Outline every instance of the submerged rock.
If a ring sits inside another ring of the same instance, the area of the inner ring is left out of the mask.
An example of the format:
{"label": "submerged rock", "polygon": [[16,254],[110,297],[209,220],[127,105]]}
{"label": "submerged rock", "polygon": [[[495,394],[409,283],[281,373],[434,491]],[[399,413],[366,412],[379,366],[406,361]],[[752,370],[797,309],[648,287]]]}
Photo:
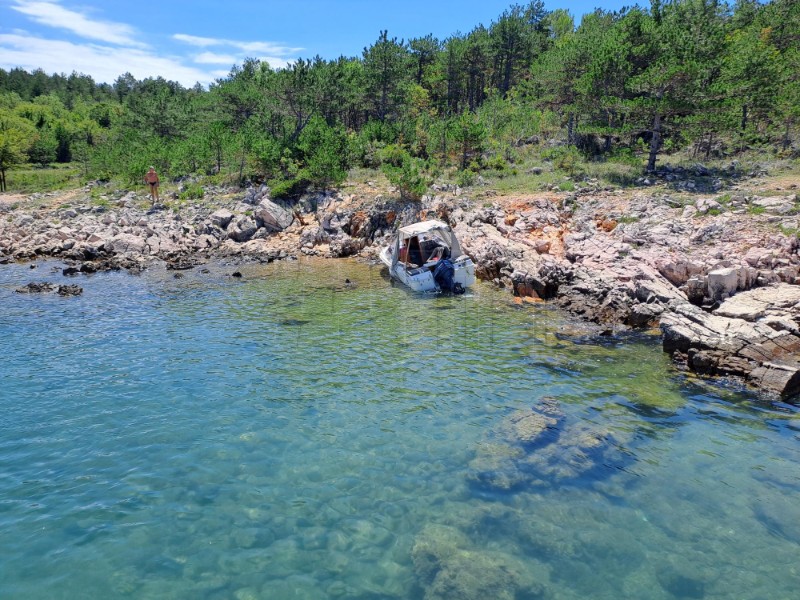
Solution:
{"label": "submerged rock", "polygon": [[555,400],[547,397],[531,409],[516,411],[510,415],[493,431],[488,434],[488,440],[478,445],[467,476],[469,482],[484,490],[503,493],[512,492],[525,488],[567,483],[600,469],[610,469],[626,464],[630,458],[624,447],[633,434],[623,434],[580,422],[568,422]]}
{"label": "submerged rock", "polygon": [[502,438],[509,443],[529,447],[547,442],[558,436],[558,427],[564,416],[556,401],[551,398],[543,398],[535,407],[516,411],[503,421],[500,427],[499,432]]}
{"label": "submerged rock", "polygon": [[500,600],[513,600],[517,598],[536,598],[541,596],[549,579],[549,570],[542,564],[532,560],[523,561],[510,553],[472,548],[469,539],[457,529],[440,525],[429,525],[416,537],[412,552],[412,558],[415,570],[425,590],[424,600],[441,600],[457,598],[461,600],[483,600],[489,598]]}

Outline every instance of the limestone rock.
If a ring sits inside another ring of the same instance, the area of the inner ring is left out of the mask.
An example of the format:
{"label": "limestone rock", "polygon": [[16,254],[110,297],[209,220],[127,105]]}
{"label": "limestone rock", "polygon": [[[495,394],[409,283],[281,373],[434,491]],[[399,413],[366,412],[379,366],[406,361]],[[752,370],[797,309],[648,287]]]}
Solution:
{"label": "limestone rock", "polygon": [[282,231],[290,226],[294,219],[294,215],[288,210],[268,199],[262,199],[256,208],[255,215],[256,221],[259,227],[263,227],[271,231],[278,232]]}
{"label": "limestone rock", "polygon": [[226,209],[219,209],[210,215],[210,220],[212,224],[222,229],[226,229],[235,216],[232,212]]}
{"label": "limestone rock", "polygon": [[662,317],[663,347],[666,352],[684,354],[687,358],[688,366],[698,372],[711,375],[734,375],[745,379],[759,388],[790,396],[800,392],[800,338],[790,330],[777,329],[760,319],[768,312],[775,318],[780,311],[779,304],[767,301],[771,294],[792,308],[785,313],[787,319],[796,322],[798,315],[796,311],[796,290],[777,286],[770,291],[756,290],[745,292],[723,304],[713,315],[689,304],[672,305]]}
{"label": "limestone rock", "polygon": [[356,239],[346,235],[341,236],[331,240],[329,245],[331,257],[343,257],[355,255],[364,247],[364,240]]}
{"label": "limestone rock", "polygon": [[794,195],[787,197],[775,197],[757,198],[752,200],[752,204],[763,209],[767,212],[771,214],[785,215],[797,212]]}
{"label": "limestone rock", "polygon": [[732,268],[723,268],[714,270],[708,273],[707,278],[708,293],[710,298],[715,301],[722,300],[731,296],[736,292],[739,284],[739,274],[737,270]]}
{"label": "limestone rock", "polygon": [[145,249],[145,240],[138,236],[127,233],[121,233],[104,242],[105,248],[110,252],[116,254],[142,254]]}
{"label": "limestone rock", "polygon": [[229,238],[237,242],[245,242],[251,239],[258,229],[257,221],[248,216],[243,216],[230,225],[228,227],[227,232]]}
{"label": "limestone rock", "polygon": [[747,321],[754,322],[764,317],[769,313],[775,313],[784,312],[795,318],[800,318],[800,285],[777,284],[769,287],[758,288],[738,294],[726,300],[719,307],[713,314],[725,317],[742,319]]}

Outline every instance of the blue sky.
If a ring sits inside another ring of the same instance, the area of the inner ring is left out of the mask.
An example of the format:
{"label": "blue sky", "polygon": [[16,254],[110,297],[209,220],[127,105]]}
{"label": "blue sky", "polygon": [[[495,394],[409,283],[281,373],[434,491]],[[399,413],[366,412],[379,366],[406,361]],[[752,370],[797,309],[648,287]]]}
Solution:
{"label": "blue sky", "polygon": [[[197,82],[206,84],[228,73],[234,64],[241,64],[245,57],[259,58],[277,69],[299,57],[308,58],[319,55],[326,59],[360,55],[364,47],[374,43],[381,29],[387,29],[390,36],[406,40],[431,33],[442,39],[456,32],[468,32],[479,24],[488,25],[513,3],[508,0],[294,0],[290,1],[226,0],[195,0],[190,2],[89,0],[0,0],[0,68],[44,69],[48,73],[86,72],[100,82],[111,82],[126,71],[140,79],[157,75],[190,86]],[[576,19],[598,6],[611,11],[635,3],[618,0],[545,0],[545,9],[567,8]]]}

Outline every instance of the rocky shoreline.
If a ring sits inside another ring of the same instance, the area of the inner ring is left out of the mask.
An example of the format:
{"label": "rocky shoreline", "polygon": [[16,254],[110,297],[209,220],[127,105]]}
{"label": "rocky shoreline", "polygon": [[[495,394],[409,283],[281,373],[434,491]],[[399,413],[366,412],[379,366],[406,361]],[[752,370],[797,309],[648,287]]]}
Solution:
{"label": "rocky shoreline", "polygon": [[688,195],[663,186],[628,191],[604,189],[590,183],[573,193],[549,192],[506,198],[484,192],[471,196],[452,186],[442,186],[418,203],[401,202],[368,192],[311,196],[291,205],[270,198],[268,188],[212,191],[201,201],[152,207],[133,192],[112,193],[92,201],[89,189],[27,197],[0,196],[0,263],[55,257],[67,262],[70,274],[113,269],[143,270],[154,261],[165,261],[169,269],[186,269],[216,258],[270,262],[303,254],[336,258],[355,255],[372,260],[398,226],[435,216],[452,224],[465,251],[475,260],[479,277],[511,291],[518,302],[551,301],[572,314],[599,325],[610,334],[617,327],[642,329],[661,328],[664,346],[679,366],[707,376],[736,377],[761,390],[792,399],[800,390],[800,258],[798,254],[798,198],[795,183],[751,182],[724,194]]}

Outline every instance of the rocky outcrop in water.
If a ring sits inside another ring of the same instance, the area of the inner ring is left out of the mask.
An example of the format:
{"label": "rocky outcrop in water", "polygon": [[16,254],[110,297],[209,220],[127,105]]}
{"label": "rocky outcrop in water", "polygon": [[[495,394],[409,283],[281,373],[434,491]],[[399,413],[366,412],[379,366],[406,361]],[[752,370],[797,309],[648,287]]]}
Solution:
{"label": "rocky outcrop in water", "polygon": [[31,282],[26,285],[16,289],[15,292],[22,294],[36,294],[56,292],[60,296],[64,297],[69,296],[77,296],[82,294],[83,290],[80,286],[74,285],[55,285],[48,282]]}
{"label": "rocky outcrop in water", "polygon": [[744,292],[726,300],[715,310],[707,312],[688,303],[680,303],[672,306],[670,311],[662,316],[661,325],[664,335],[664,349],[693,370],[701,374],[743,377],[759,389],[774,391],[789,397],[800,392],[800,285],[777,284]]}

